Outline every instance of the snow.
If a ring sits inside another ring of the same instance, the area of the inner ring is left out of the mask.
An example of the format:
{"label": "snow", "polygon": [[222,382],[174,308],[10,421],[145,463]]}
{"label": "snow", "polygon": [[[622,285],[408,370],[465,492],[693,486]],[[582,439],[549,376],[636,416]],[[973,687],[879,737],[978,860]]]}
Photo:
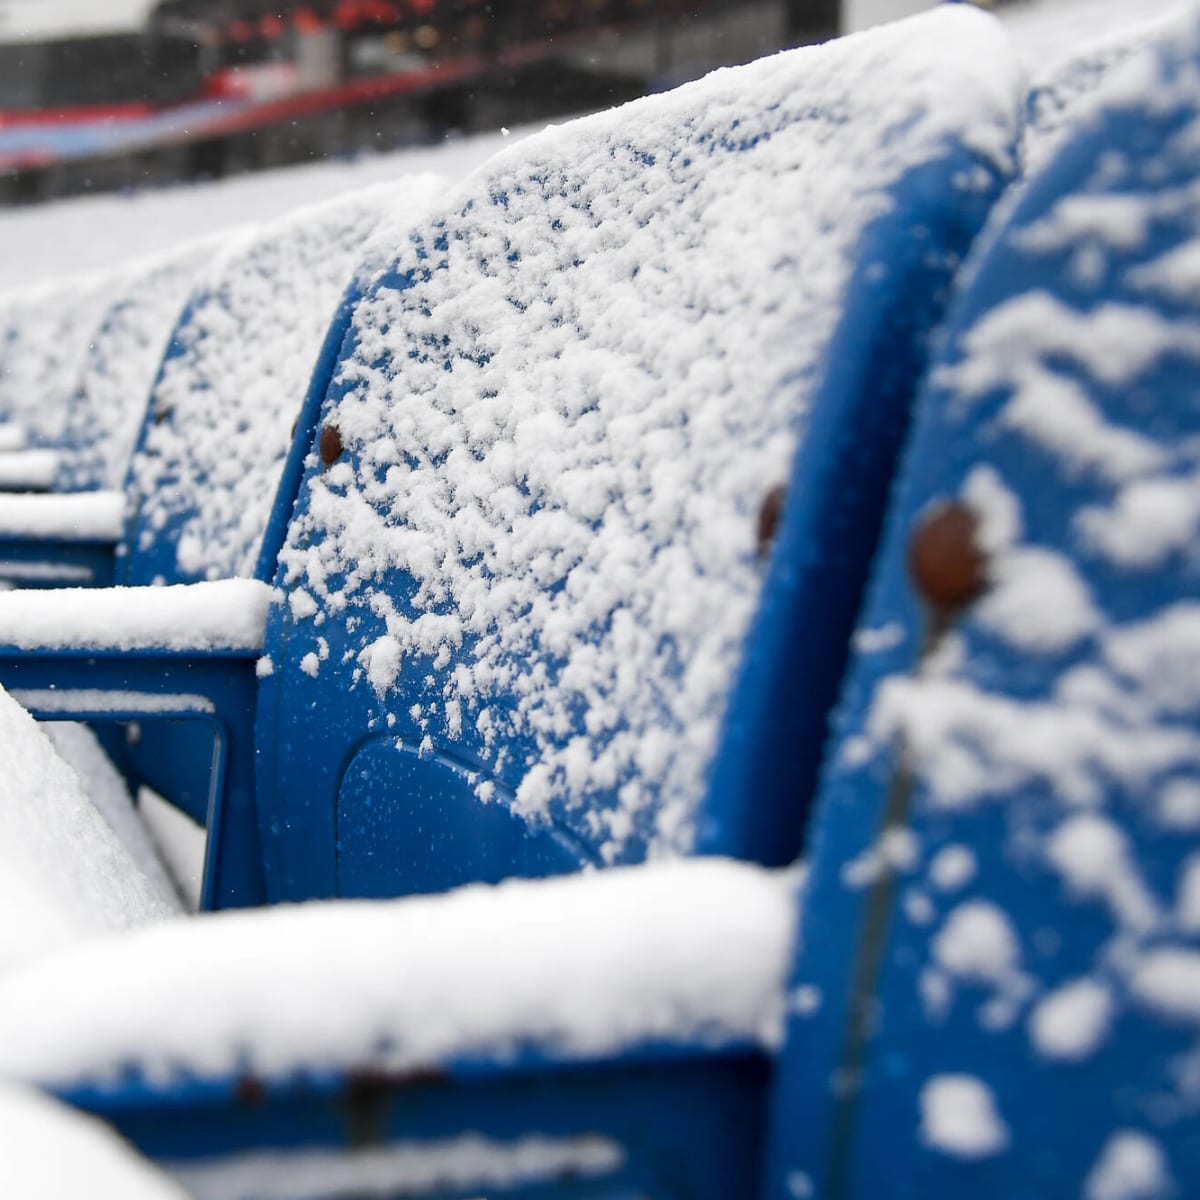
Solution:
{"label": "snow", "polygon": [[153,384],[171,332],[203,264],[217,254],[217,239],[199,239],[161,258],[149,259],[131,268],[87,346],[61,435],[63,460],[54,482],[61,491],[121,487]]}
{"label": "snow", "polygon": [[115,1081],[133,1063],[152,1083],[167,1084],[183,1073],[202,1079],[246,1072],[266,1082],[327,1070],[420,1071],[451,1061],[505,1061],[524,1047],[571,1059],[606,1057],[646,1043],[775,1045],[780,1037],[796,907],[797,876],[723,860],[705,859],[463,889],[446,895],[384,902],[330,902],[201,916],[114,938],[96,938],[70,952],[0,975],[0,1073],[47,1084]]}
{"label": "snow", "polygon": [[566,1178],[585,1180],[610,1174],[624,1165],[625,1149],[610,1139],[594,1134],[565,1139],[533,1134],[506,1142],[468,1133],[459,1137],[419,1143],[402,1139],[380,1148],[354,1150],[347,1153],[313,1150],[294,1152],[261,1152],[197,1164],[189,1162],[171,1164],[172,1173],[196,1200],[323,1200],[332,1195],[388,1198],[452,1190],[459,1194],[494,1188],[510,1188]]}
{"label": "snow", "polygon": [[187,1194],[179,1184],[141,1158],[106,1125],[31,1090],[0,1081],[0,1194],[24,1200],[63,1200],[67,1197],[87,1197],[91,1200],[187,1200]]}
{"label": "snow", "polygon": [[1159,1142],[1151,1136],[1136,1130],[1122,1130],[1114,1133],[1105,1144],[1098,1159],[1086,1178],[1083,1195],[1085,1200],[1157,1200],[1177,1194],[1166,1157]]}
{"label": "snow", "polygon": [[1146,952],[1135,971],[1131,983],[1133,993],[1140,1003],[1157,1015],[1169,1021],[1178,1021],[1190,1025],[1200,1025],[1200,950],[1168,946]]}
{"label": "snow", "polygon": [[1008,978],[1019,966],[1019,944],[1012,926],[1003,911],[987,901],[973,900],[962,904],[953,909],[932,943],[933,956],[943,969],[966,980],[999,983]]}
{"label": "snow", "polygon": [[53,445],[61,437],[70,398],[78,380],[78,372],[91,337],[109,303],[113,291],[121,287],[125,268],[123,264],[107,271],[74,276],[0,296],[0,419],[23,430],[32,445]]}
{"label": "snow", "polygon": [[[604,791],[602,856],[615,862],[637,841],[657,852],[687,851],[730,687],[763,580],[754,524],[766,488],[788,477],[865,227],[885,210],[884,192],[914,164],[939,157],[947,139],[963,139],[1003,169],[1017,86],[987,15],[950,6],[900,26],[778,56],[530,138],[491,161],[400,249],[393,276],[355,312],[356,350],[340,370],[348,389],[323,420],[338,429],[348,454],[314,480],[281,558],[288,582],[320,605],[310,620],[297,610],[291,642],[309,674],[320,671],[320,622],[363,620],[351,643],[361,685],[383,697],[432,671],[443,674],[421,703],[447,713],[446,736],[455,743],[455,711],[489,766],[515,741],[530,739],[531,764],[514,779],[514,811],[532,821]],[[392,571],[406,582],[381,587]]]}
{"label": "snow", "polygon": [[1030,1020],[1030,1035],[1035,1047],[1045,1058],[1060,1061],[1084,1061],[1094,1054],[1108,1034],[1114,1015],[1115,1004],[1111,991],[1093,979],[1083,978],[1062,985],[1043,998],[1033,1010]]}
{"label": "snow", "polygon": [[82,494],[44,495],[0,494],[0,537],[115,542],[121,537],[125,497],[120,491],[92,491]]}
{"label": "snow", "polygon": [[29,449],[0,453],[0,488],[19,491],[34,491],[43,490],[51,486],[59,470],[59,456],[55,451],[44,449]]}
{"label": "snow", "polygon": [[424,175],[369,189],[305,209],[234,240],[191,296],[188,318],[177,332],[153,393],[152,418],[131,469],[131,491],[140,508],[139,551],[149,548],[169,524],[176,549],[177,581],[252,576],[294,426],[327,329],[340,297],[361,264],[369,277],[373,237],[392,245],[421,216],[444,184]]}
{"label": "snow", "polygon": [[1009,1139],[1008,1131],[997,1110],[992,1091],[980,1080],[969,1075],[949,1074],[929,1078],[920,1091],[921,1138],[931,1149],[952,1157],[972,1161],[993,1157],[1006,1149]]}
{"label": "snow", "polygon": [[941,849],[929,864],[929,877],[934,886],[944,892],[953,892],[965,887],[974,877],[977,867],[975,855],[969,847],[964,845],[951,845]]}
{"label": "snow", "polygon": [[[156,922],[178,911],[171,891],[143,872],[101,811],[85,794],[78,775],[58,756],[44,733],[11,698],[0,689],[0,738],[5,776],[4,802],[0,807],[0,974],[103,932],[126,930]],[[105,803],[110,812],[118,811],[116,804]]]}
{"label": "snow", "polygon": [[150,650],[251,653],[261,650],[270,588],[256,580],[225,580],[208,583],[158,588],[60,589],[33,592],[13,591],[0,594],[0,629],[7,645],[25,649],[85,649],[100,652]]}

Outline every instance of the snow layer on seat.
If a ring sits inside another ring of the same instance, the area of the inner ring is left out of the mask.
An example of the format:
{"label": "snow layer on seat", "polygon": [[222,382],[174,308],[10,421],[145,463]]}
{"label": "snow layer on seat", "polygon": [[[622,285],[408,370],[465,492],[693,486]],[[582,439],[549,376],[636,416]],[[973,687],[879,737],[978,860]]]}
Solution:
{"label": "snow layer on seat", "polygon": [[92,491],[85,494],[14,495],[0,495],[0,536],[64,540],[117,541],[121,535],[124,503],[124,493],[117,491]]}
{"label": "snow layer on seat", "polygon": [[163,540],[166,544],[145,570],[131,558],[129,583],[147,583],[157,575],[179,581],[251,575],[301,403],[336,305],[375,236],[399,237],[423,212],[442,185],[434,176],[418,176],[379,186],[299,211],[244,236],[229,248],[190,301],[165,357],[131,473],[132,502],[138,509],[135,554],[143,556]]}
{"label": "snow layer on seat", "polygon": [[0,756],[5,766],[0,821],[0,973],[84,939],[106,932],[134,928],[172,915],[178,908],[170,893],[156,886],[141,870],[97,808],[89,800],[77,775],[64,763],[32,719],[0,689]]}
{"label": "snow layer on seat", "polygon": [[[779,1180],[802,1171],[813,1194],[1152,1197],[1194,1194],[1200,1166],[1195,1130],[1200,981],[1200,499],[1200,19],[1194,14],[1114,74],[1057,158],[1026,189],[1008,223],[976,265],[919,411],[909,459],[846,695],[844,718],[818,809],[797,979],[810,995],[840,998],[795,1017],[787,1053]],[[915,595],[905,566],[911,530],[947,499],[974,513],[987,563],[987,589],[941,630]],[[862,1083],[831,1107],[829,1081],[854,1075]]]}
{"label": "snow layer on seat", "polygon": [[524,1049],[572,1059],[607,1058],[644,1044],[774,1045],[784,1013],[782,985],[795,922],[797,875],[711,859],[616,870],[552,880],[472,886],[447,895],[385,902],[331,902],[207,916],[101,941],[0,978],[0,1073],[62,1087],[111,1083],[130,1067],[153,1086],[246,1073],[268,1082],[359,1068],[406,1071],[464,1062],[503,1064]]}
{"label": "snow layer on seat", "polygon": [[1163,14],[1108,35],[1073,46],[1070,54],[1040,68],[1031,81],[1024,141],[1024,166],[1027,176],[1035,173],[1045,165],[1056,150],[1094,110],[1104,103],[1104,86],[1122,66],[1185,22],[1190,5],[1179,5],[1180,11]]}
{"label": "snow layer on seat", "polygon": [[526,741],[529,761],[516,764],[516,812],[533,820],[606,794],[617,808],[588,807],[605,858],[617,859],[652,807],[651,852],[687,850],[730,688],[763,580],[755,527],[765,491],[787,478],[866,228],[892,204],[887,193],[914,163],[935,159],[959,139],[995,165],[1008,161],[1016,83],[992,18],[968,9],[948,9],[879,31],[770,59],[534,137],[492,161],[401,249],[390,275],[359,305],[337,380],[343,394],[325,412],[349,453],[312,482],[281,558],[296,624],[290,645],[318,678],[328,653],[322,622],[346,621],[357,686],[391,698],[420,741],[431,732],[504,770],[508,743]]}
{"label": "snow layer on seat", "polygon": [[216,239],[193,242],[177,252],[138,265],[129,275],[123,291],[113,298],[86,350],[60,438],[63,457],[54,481],[57,490],[65,491],[121,487],[168,338],[200,269],[216,253]]}
{"label": "snow layer on seat", "polygon": [[130,651],[229,651],[248,654],[261,650],[270,590],[262,581],[239,579],[166,587],[119,587],[100,589],[65,588],[48,591],[0,591],[0,645],[28,649],[90,650],[100,654]]}
{"label": "snow layer on seat", "polygon": [[19,450],[0,452],[0,488],[17,491],[39,491],[49,488],[53,483],[60,469],[60,457],[57,451],[46,448],[32,448]]}
{"label": "snow layer on seat", "polygon": [[83,1115],[35,1091],[0,1082],[0,1194],[24,1200],[64,1200],[68,1197],[88,1197],[92,1200],[187,1200],[182,1187],[143,1159],[104,1123]]}
{"label": "snow layer on seat", "polygon": [[95,273],[41,286],[0,298],[0,419],[24,430],[27,441],[37,445],[57,442],[65,425],[69,400],[75,388],[87,346],[116,290],[123,288],[127,267],[111,271]]}

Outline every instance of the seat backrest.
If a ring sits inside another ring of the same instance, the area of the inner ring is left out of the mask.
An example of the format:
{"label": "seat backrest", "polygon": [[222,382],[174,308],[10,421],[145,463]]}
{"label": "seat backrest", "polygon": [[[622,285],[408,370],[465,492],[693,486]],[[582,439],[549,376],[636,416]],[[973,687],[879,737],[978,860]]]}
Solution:
{"label": "seat backrest", "polygon": [[[998,26],[977,11],[947,9],[874,33],[770,59],[537,136],[490,162],[399,248],[392,266],[355,310],[277,577],[288,598],[273,616],[260,712],[262,818],[274,894],[382,894],[435,889],[467,880],[696,851],[788,862],[798,848],[803,805],[925,341],[950,273],[1011,167],[1017,93]],[[981,58],[990,64],[981,77],[959,65]]]}
{"label": "seat backrest", "polygon": [[62,492],[121,488],[142,422],[152,386],[173,327],[201,269],[217,252],[217,239],[204,239],[140,264],[129,272],[122,289],[116,293],[87,344],[75,388],[66,407],[65,418],[56,442],[60,461],[53,488]]}
{"label": "seat backrest", "polygon": [[118,582],[130,584],[253,576],[303,399],[320,356],[323,336],[374,235],[411,224],[442,185],[433,176],[418,176],[366,189],[295,213],[235,238],[194,291],[174,331],[154,385],[126,482],[128,551],[118,568]]}
{"label": "seat backrest", "polygon": [[32,446],[50,446],[58,442],[66,421],[69,404],[89,342],[117,290],[125,286],[125,268],[119,268],[37,285],[0,299],[0,421],[21,432],[23,443]]}
{"label": "seat backrest", "polygon": [[1200,976],[1200,612],[1196,547],[1200,542],[1200,299],[1195,272],[1200,253],[1200,25],[1193,16],[1111,78],[1102,101],[1035,180],[969,277],[918,410],[914,432],[816,810],[770,1196],[1152,1196],[1193,1193],[1200,1170],[1192,1081]]}

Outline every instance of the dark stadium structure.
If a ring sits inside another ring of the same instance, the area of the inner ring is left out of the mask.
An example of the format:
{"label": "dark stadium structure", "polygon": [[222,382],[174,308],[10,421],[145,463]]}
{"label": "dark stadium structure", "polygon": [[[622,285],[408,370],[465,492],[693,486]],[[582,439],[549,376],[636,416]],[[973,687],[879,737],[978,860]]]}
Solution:
{"label": "dark stadium structure", "polygon": [[609,105],[681,82],[718,65],[742,62],[789,45],[822,40],[839,32],[839,0],[300,0],[160,0],[136,31],[0,42],[0,204],[226,174],[437,139],[453,131],[468,132]]}

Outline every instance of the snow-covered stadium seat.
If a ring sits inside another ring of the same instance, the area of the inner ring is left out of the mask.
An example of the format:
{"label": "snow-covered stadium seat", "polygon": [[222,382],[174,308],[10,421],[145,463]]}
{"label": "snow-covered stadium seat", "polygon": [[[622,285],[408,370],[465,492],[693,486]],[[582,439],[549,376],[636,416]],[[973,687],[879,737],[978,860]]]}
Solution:
{"label": "snow-covered stadium seat", "polygon": [[0,490],[44,490],[52,486],[59,462],[50,448],[60,437],[88,344],[114,294],[124,286],[125,270],[119,267],[8,293],[0,298]]}
{"label": "snow-covered stadium seat", "polygon": [[[80,385],[55,430],[56,447],[24,452],[47,459],[47,481],[63,492],[103,487],[99,493],[41,502],[33,497],[0,498],[0,560],[12,560],[10,578],[23,582],[140,584],[253,575],[308,386],[319,361],[322,341],[375,236],[393,241],[442,186],[432,176],[419,176],[299,210],[267,225],[227,235],[222,246],[207,242],[127,276],[123,298],[109,309],[84,360]],[[193,283],[197,254],[210,260]],[[90,572],[91,579],[71,578],[70,568]],[[293,497],[278,501],[284,521]],[[281,528],[267,557],[272,568]]]}
{"label": "snow-covered stadium seat", "polygon": [[285,462],[302,422],[301,406],[314,375],[323,394],[328,364],[320,371],[322,345],[345,292],[369,280],[376,238],[390,245],[421,217],[443,185],[438,178],[424,174],[377,185],[296,212],[246,234],[226,250],[219,264],[193,295],[174,332],[155,384],[127,481],[128,545],[116,581],[128,585],[268,576],[273,569],[277,545],[267,552],[265,568],[258,564],[273,505],[287,518],[295,488],[279,490]]}
{"label": "snow-covered stadium seat", "polygon": [[[120,534],[124,502],[120,490],[156,374],[170,334],[202,264],[212,257],[213,244],[198,242],[168,255],[131,266],[116,276],[104,290],[108,303],[83,347],[72,392],[65,396],[39,382],[44,409],[23,436],[21,448],[0,453],[0,480],[16,490],[33,485],[66,495],[0,495],[0,579],[21,586],[101,585],[112,582],[115,546]],[[60,332],[47,320],[52,335],[25,348],[29,360],[63,352]],[[67,363],[61,372],[64,381],[72,368]],[[53,303],[64,302],[57,291]]]}
{"label": "snow-covered stadium seat", "polygon": [[796,908],[797,874],[712,859],[632,867],[563,878],[469,887],[448,895],[372,903],[338,902],[209,915],[125,936],[100,939],[0,977],[0,1077],[42,1086],[108,1119],[201,1200],[289,1197],[532,1195],[728,1199],[756,1194],[768,1053],[778,1040]]}
{"label": "snow-covered stadium seat", "polygon": [[[535,137],[497,160],[396,246],[397,259],[357,306],[333,375],[278,582],[287,595],[268,634],[256,744],[233,715],[228,768],[239,780],[233,800],[205,797],[210,833],[207,903],[439,889],[463,882],[697,850],[785,863],[799,850],[804,804],[911,397],[950,276],[1013,166],[1019,90],[998,26],[975,10],[947,9],[880,32],[782,56]],[[225,646],[208,662],[198,641],[178,651],[189,667],[148,645],[123,657],[119,629],[105,643],[65,645],[28,598],[0,597],[7,641],[0,679],[38,698],[66,685],[118,691],[124,717],[185,693],[189,703],[237,678],[231,712],[245,712],[256,645]],[[233,511],[221,534],[149,484],[131,577],[251,570],[256,546]],[[189,456],[204,454],[215,473],[251,432],[230,424],[189,451],[172,428],[181,415],[162,386],[165,438],[186,498]],[[106,681],[83,686],[69,664],[84,658]],[[258,760],[257,818],[245,781]],[[61,630],[70,628],[71,593],[60,592]]]}
{"label": "snow-covered stadium seat", "polygon": [[1200,24],[1193,16],[1111,77],[1099,103],[1036,180],[969,274],[925,394],[848,684],[840,728],[815,816],[784,1083],[777,1103],[776,1196],[1154,1197],[1194,1194],[1200,1163],[1195,1127],[1195,1027],[1200,1018],[1200,613],[1196,546],[1200,543],[1200,296],[1196,273],[1200,255]]}
{"label": "snow-covered stadium seat", "polygon": [[992,18],[968,9],[944,11],[862,37],[786,54],[536,136],[486,165],[408,240],[355,312],[280,563],[259,714],[259,801],[271,897],[405,894],[470,881],[712,851],[779,865],[799,852],[806,799],[927,339],[953,270],[1011,169],[1016,86]]}

